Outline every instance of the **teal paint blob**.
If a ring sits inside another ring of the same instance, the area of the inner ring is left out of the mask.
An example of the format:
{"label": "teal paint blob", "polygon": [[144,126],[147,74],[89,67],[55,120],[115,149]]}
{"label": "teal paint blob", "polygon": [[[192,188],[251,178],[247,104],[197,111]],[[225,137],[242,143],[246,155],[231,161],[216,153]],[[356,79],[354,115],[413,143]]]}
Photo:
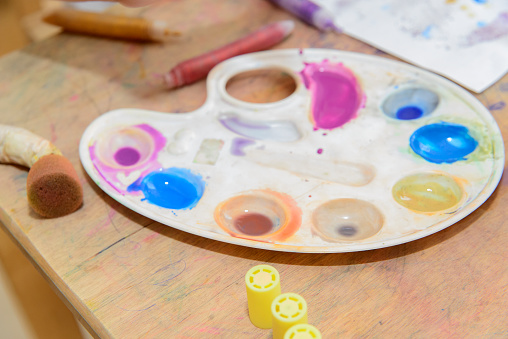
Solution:
{"label": "teal paint blob", "polygon": [[201,176],[192,173],[190,170],[182,168],[170,168],[168,169],[161,169],[151,172],[144,177],[139,179],[128,187],[127,192],[138,191],[143,192],[146,201],[152,204],[162,207],[172,209],[189,209],[195,207],[203,195],[205,184]]}
{"label": "teal paint blob", "polygon": [[422,127],[415,131],[410,138],[410,146],[413,151],[429,162],[438,163],[453,163],[460,160],[465,160],[465,157],[476,149],[478,142],[469,134],[469,130],[464,126],[457,124],[442,122],[441,123],[431,124]]}

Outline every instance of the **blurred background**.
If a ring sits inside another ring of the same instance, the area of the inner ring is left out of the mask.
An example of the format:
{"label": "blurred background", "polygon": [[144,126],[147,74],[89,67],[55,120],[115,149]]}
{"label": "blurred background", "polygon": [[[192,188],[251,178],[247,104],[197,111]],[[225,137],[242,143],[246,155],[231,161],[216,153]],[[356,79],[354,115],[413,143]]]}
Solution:
{"label": "blurred background", "polygon": [[[13,339],[72,339],[91,338],[84,328],[80,326],[69,309],[59,298],[50,285],[36,269],[12,240],[0,226],[0,338]],[[0,0],[0,30],[3,34],[0,40],[0,57],[23,47],[31,43],[45,39],[59,33],[60,29],[42,22],[43,13],[59,6],[63,6],[62,2],[45,0]]]}

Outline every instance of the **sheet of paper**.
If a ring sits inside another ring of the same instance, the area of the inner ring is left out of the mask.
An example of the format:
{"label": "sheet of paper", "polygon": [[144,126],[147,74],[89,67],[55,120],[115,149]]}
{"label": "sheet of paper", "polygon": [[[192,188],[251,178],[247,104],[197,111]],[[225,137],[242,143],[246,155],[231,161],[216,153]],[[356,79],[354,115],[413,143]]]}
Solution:
{"label": "sheet of paper", "polygon": [[508,70],[508,0],[431,0],[419,1],[397,0],[314,0],[334,14],[336,24],[343,29],[345,33],[409,62],[444,76],[472,91],[480,93],[501,78]]}

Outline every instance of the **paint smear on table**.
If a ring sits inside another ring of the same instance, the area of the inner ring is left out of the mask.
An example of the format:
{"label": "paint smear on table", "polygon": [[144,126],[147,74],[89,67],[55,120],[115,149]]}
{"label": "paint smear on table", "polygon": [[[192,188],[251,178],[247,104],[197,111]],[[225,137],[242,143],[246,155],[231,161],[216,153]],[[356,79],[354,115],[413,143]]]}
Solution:
{"label": "paint smear on table", "polygon": [[341,63],[333,63],[326,60],[319,63],[308,63],[300,74],[305,85],[311,94],[311,119],[315,128],[324,129],[333,129],[342,126],[356,117],[359,109],[362,107],[365,101],[365,96],[359,83],[353,72],[347,68]]}

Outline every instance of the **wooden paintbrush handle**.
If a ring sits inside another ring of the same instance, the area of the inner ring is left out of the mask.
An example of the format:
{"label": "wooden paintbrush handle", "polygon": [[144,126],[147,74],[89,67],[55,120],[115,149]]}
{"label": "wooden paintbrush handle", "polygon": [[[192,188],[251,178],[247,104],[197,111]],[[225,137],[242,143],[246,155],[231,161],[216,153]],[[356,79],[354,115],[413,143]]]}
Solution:
{"label": "wooden paintbrush handle", "polygon": [[169,30],[164,22],[158,21],[151,21],[141,18],[121,16],[81,11],[65,8],[61,8],[51,13],[44,18],[45,22],[62,27],[65,30],[70,32],[95,35],[116,38],[139,40],[163,40],[168,37],[181,34],[177,32]]}

